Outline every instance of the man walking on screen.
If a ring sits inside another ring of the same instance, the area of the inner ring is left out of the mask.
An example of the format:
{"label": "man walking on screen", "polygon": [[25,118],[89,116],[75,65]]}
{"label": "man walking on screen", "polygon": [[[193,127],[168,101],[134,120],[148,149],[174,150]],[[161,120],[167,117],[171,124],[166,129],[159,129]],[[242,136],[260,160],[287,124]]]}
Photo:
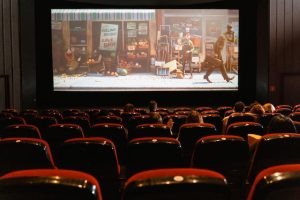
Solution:
{"label": "man walking on screen", "polygon": [[194,49],[194,46],[192,40],[190,38],[190,34],[188,31],[185,35],[185,36],[182,41],[182,52],[183,56],[182,59],[183,71],[183,75],[185,75],[185,64],[188,63],[189,67],[190,75],[191,73],[190,78],[194,77],[193,76],[191,64],[192,60],[192,53]]}
{"label": "man walking on screen", "polygon": [[209,67],[205,75],[204,74],[204,79],[205,79],[210,83],[212,83],[209,78],[210,74],[217,68],[219,68],[224,79],[225,80],[228,82],[233,79],[234,79],[234,75],[233,77],[228,77],[223,61],[221,53],[224,47],[225,42],[225,38],[223,36],[219,36],[219,37],[215,43],[214,44],[214,52],[213,56],[206,56],[206,61]]}

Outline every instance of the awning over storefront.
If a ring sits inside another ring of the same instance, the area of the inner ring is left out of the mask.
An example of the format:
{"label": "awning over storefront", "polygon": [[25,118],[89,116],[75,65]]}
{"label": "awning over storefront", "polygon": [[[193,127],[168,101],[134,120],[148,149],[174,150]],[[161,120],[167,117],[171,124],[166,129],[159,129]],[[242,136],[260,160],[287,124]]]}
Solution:
{"label": "awning over storefront", "polygon": [[153,9],[52,9],[51,11],[51,15],[52,21],[84,21],[88,20],[97,21],[137,21],[154,20],[155,18],[155,10]]}

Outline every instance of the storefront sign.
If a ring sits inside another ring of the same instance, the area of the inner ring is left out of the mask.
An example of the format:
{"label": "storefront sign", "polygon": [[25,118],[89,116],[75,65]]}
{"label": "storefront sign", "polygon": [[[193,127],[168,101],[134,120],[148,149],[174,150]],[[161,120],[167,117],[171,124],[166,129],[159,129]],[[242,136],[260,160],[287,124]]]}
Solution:
{"label": "storefront sign", "polygon": [[111,51],[115,51],[117,48],[118,30],[118,25],[114,24],[104,24],[104,22],[101,26],[100,43],[100,50]]}

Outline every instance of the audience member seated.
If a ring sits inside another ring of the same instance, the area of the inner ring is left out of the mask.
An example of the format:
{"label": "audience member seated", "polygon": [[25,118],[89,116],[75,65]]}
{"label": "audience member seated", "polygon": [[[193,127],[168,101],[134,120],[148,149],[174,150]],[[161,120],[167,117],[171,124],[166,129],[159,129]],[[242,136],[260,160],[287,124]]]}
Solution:
{"label": "audience member seated", "polygon": [[269,103],[265,103],[263,106],[263,107],[265,111],[265,113],[274,113],[275,112],[275,108],[273,104]]}
{"label": "audience member seated", "polygon": [[[235,111],[231,114],[236,113],[243,113],[245,108],[245,104],[241,101],[237,101],[239,102],[236,102],[233,108],[233,111]],[[224,117],[223,120],[223,128],[222,132],[225,133],[227,125],[228,120],[231,115]]]}
{"label": "audience member seated", "polygon": [[187,123],[203,123],[203,119],[199,112],[195,111],[191,111],[187,117],[186,122]]}
{"label": "audience member seated", "polygon": [[149,103],[149,110],[150,114],[152,112],[157,112],[157,102],[155,100],[151,100]]}
{"label": "audience member seated", "polygon": [[[267,128],[267,130],[266,134],[275,133],[297,133],[296,128],[292,120],[288,117],[281,114],[278,114],[272,118]],[[256,147],[257,143],[261,138],[261,136],[254,134],[248,134],[248,141],[251,152],[253,152]]]}
{"label": "audience member seated", "polygon": [[134,105],[130,103],[127,103],[124,107],[124,112],[134,112]]}
{"label": "audience member seated", "polygon": [[248,114],[253,115],[255,117],[256,121],[259,121],[259,119],[264,113],[265,115],[265,111],[262,105],[257,103],[256,105],[255,103],[255,105],[251,107],[250,111],[245,114]]}
{"label": "audience member seated", "polygon": [[289,117],[280,114],[278,115],[273,117],[270,122],[267,129],[267,133],[297,133],[296,128],[293,122]]}

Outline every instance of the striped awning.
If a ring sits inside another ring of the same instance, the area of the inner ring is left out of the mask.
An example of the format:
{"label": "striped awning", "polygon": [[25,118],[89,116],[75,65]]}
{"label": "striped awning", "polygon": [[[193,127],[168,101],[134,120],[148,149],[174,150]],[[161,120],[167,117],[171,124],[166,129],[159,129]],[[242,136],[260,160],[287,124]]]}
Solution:
{"label": "striped awning", "polygon": [[155,18],[155,9],[51,9],[51,15],[52,21],[85,21],[89,20],[96,21],[137,21],[154,20]]}

